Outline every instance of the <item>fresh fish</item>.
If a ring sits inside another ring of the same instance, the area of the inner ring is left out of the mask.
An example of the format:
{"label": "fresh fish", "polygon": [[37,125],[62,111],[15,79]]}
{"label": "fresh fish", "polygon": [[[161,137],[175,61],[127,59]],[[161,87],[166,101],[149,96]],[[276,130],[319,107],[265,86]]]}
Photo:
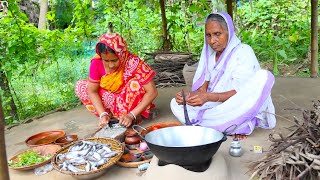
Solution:
{"label": "fresh fish", "polygon": [[114,151],[112,152],[111,152],[107,154],[104,155],[103,158],[110,158],[115,156],[118,155],[119,152]]}
{"label": "fresh fish", "polygon": [[69,171],[70,170],[72,172],[84,172],[84,170],[76,167],[70,164],[69,163],[67,167]]}
{"label": "fresh fish", "polygon": [[81,156],[81,153],[80,155],[78,151],[72,151],[74,152],[69,152],[65,154],[65,159],[68,159],[66,160],[77,158]]}
{"label": "fresh fish", "polygon": [[97,167],[98,167],[106,163],[107,162],[106,159],[103,158],[101,159],[100,160],[96,162]]}
{"label": "fresh fish", "polygon": [[96,152],[93,152],[92,155],[88,156],[86,156],[87,160],[91,161],[96,162],[102,159],[101,155]]}
{"label": "fresh fish", "polygon": [[91,170],[91,163],[88,161],[86,161],[86,167],[85,168],[86,172],[92,171]]}
{"label": "fresh fish", "polygon": [[[60,170],[67,171],[68,170],[67,166],[68,168],[68,163],[67,162],[63,162],[61,165],[61,166]],[[59,167],[60,167],[60,166],[59,165]]]}
{"label": "fresh fish", "polygon": [[[70,147],[67,153],[62,154],[58,154],[55,159],[58,164],[59,169],[62,170],[74,172],[80,172],[87,171],[87,172],[96,170],[101,166],[107,162],[108,162],[110,158],[115,156],[118,155],[119,151],[112,151],[111,146],[112,145],[107,144],[103,144],[94,142],[86,141],[81,141],[76,143],[71,147]],[[83,169],[78,168],[79,165],[85,165],[85,168]]]}
{"label": "fresh fish", "polygon": [[98,169],[97,164],[94,162],[90,162],[91,166],[91,170],[93,170],[93,171]]}
{"label": "fresh fish", "polygon": [[56,157],[56,161],[59,162],[63,162],[63,161],[65,158],[65,154],[58,154]]}
{"label": "fresh fish", "polygon": [[112,152],[113,151],[109,148],[111,147],[105,146],[104,146],[101,148],[108,152]]}
{"label": "fresh fish", "polygon": [[86,160],[82,157],[81,158],[71,159],[67,161],[69,163],[75,166],[79,165],[86,164]]}
{"label": "fresh fish", "polygon": [[95,151],[101,155],[105,152],[107,152],[105,150],[101,148],[102,149],[97,149],[99,150]]}
{"label": "fresh fish", "polygon": [[68,152],[77,151],[84,147],[85,144],[81,141],[80,141],[76,143],[70,148],[69,148]]}
{"label": "fresh fish", "polygon": [[92,149],[92,147],[88,147],[90,148],[79,151],[78,152],[80,156],[86,156]]}

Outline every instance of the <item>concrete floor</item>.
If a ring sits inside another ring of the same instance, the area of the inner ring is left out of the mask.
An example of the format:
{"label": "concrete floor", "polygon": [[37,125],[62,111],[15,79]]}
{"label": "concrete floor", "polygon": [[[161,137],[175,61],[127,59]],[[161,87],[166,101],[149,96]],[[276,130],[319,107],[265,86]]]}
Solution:
{"label": "concrete floor", "polygon": [[[274,105],[275,103],[277,118],[277,125],[275,129],[271,130],[256,129],[252,135],[241,142],[245,153],[239,158],[231,157],[228,153],[228,149],[232,139],[230,136],[227,141],[222,144],[218,152],[223,155],[227,163],[230,179],[246,180],[251,176],[248,172],[248,164],[253,161],[260,159],[265,154],[255,154],[252,150],[254,145],[258,145],[262,146],[264,150],[268,150],[269,145],[268,134],[274,131],[280,131],[284,132],[292,124],[286,118],[292,120],[294,115],[298,119],[302,117],[302,113],[297,109],[310,109],[312,104],[312,100],[320,100],[320,79],[300,78],[276,78],[276,82],[272,94]],[[30,136],[43,131],[62,129],[68,134],[75,133],[81,138],[92,133],[97,129],[98,119],[92,115],[82,106],[70,110],[63,112],[57,112],[36,120],[32,122],[15,127],[5,131],[6,148],[8,157],[12,157],[16,153],[27,148],[24,142]],[[171,88],[159,89],[159,95],[155,102],[158,112],[157,117],[149,122],[142,125],[147,126],[155,123],[167,121],[177,121],[171,112],[169,105],[171,99],[180,88]],[[146,178],[148,171],[144,174],[138,173],[137,168],[124,168],[115,165],[108,170],[100,179],[104,179],[121,180],[126,179],[133,180],[137,179],[141,180]],[[42,176],[35,176],[33,170],[27,171],[22,171],[10,170],[10,177],[12,180],[33,179],[58,180],[73,179],[69,176],[61,173],[54,170]]]}

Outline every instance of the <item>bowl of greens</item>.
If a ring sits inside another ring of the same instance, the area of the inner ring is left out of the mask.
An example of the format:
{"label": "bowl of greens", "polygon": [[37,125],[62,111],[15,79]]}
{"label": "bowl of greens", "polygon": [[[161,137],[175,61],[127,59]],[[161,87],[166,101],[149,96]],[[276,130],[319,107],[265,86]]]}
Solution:
{"label": "bowl of greens", "polygon": [[17,154],[10,158],[8,162],[9,168],[16,170],[28,170],[36,168],[46,164],[50,162],[52,157],[55,153],[56,152],[61,149],[61,146],[52,144],[47,145],[39,146],[31,148],[18,153]]}

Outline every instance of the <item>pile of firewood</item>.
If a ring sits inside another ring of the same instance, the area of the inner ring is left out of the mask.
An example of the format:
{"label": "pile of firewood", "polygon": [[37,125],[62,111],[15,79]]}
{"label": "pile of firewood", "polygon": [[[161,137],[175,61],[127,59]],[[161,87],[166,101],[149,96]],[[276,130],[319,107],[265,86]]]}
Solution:
{"label": "pile of firewood", "polygon": [[304,179],[311,180],[320,179],[320,108],[320,101],[313,103],[314,110],[307,110],[303,111],[303,120],[299,121],[296,117],[294,120],[294,125],[289,128],[290,132],[286,137],[279,133],[269,135],[269,139],[273,142],[267,155],[262,159],[251,164],[251,169],[253,173],[251,179],[257,176],[261,179],[274,179],[278,180],[289,179]]}
{"label": "pile of firewood", "polygon": [[154,78],[155,83],[157,88],[186,86],[184,85],[186,85],[183,75],[182,71],[185,64],[190,64],[194,63],[193,56],[192,54],[170,53],[165,53],[161,54],[156,54],[153,59],[154,59],[153,63],[150,63],[152,68],[156,71],[156,75]]}

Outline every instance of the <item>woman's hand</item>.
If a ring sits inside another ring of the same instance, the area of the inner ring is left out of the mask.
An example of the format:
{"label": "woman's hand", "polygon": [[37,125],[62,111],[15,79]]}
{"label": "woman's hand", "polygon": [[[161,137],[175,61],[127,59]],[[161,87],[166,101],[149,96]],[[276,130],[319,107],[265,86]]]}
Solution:
{"label": "woman's hand", "polygon": [[[177,93],[175,97],[176,101],[179,105],[182,105],[183,103],[182,91],[181,91]],[[194,93],[192,92],[184,92],[186,101],[188,98],[190,98],[190,96]]]}
{"label": "woman's hand", "polygon": [[201,106],[205,103],[208,102],[208,93],[206,92],[201,92],[197,91],[199,92],[193,92],[193,93],[188,95],[187,97],[186,95],[186,101],[188,105],[195,106]]}
{"label": "woman's hand", "polygon": [[110,120],[110,116],[106,115],[107,116],[104,116],[100,119],[99,124],[99,128],[102,128],[106,126]]}
{"label": "woman's hand", "polygon": [[119,119],[119,123],[121,126],[128,127],[130,126],[135,118],[130,114],[126,114],[122,115]]}
{"label": "woman's hand", "polygon": [[182,91],[181,93],[181,91],[177,93],[176,94],[175,98],[177,103],[180,105],[184,104],[183,103]]}

